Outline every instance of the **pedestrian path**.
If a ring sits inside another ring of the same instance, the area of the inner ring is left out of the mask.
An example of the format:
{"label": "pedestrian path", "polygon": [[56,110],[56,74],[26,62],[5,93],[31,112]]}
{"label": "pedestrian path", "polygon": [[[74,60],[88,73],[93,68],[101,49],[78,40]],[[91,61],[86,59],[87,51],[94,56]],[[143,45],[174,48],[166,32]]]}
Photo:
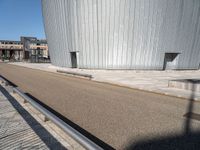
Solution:
{"label": "pedestrian path", "polygon": [[5,88],[0,85],[0,149],[3,150],[10,150],[15,149],[19,150],[24,149],[47,149],[60,150],[67,149],[55,138],[34,118],[15,100]]}

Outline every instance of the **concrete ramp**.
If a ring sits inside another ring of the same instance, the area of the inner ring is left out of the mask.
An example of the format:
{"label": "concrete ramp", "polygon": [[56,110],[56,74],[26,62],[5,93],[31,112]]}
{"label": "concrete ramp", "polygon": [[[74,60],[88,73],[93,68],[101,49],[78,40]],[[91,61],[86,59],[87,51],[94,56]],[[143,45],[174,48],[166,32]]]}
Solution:
{"label": "concrete ramp", "polygon": [[194,91],[196,92],[200,92],[200,79],[182,79],[178,80],[173,80],[169,81],[169,82],[168,86],[170,87],[177,88],[181,89]]}

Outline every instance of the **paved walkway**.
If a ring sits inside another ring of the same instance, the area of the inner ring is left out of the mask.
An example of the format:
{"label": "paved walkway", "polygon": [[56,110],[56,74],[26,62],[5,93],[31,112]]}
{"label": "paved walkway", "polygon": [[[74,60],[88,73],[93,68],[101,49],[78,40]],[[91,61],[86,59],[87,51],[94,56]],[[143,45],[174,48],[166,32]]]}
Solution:
{"label": "paved walkway", "polygon": [[[172,70],[168,71],[147,71],[125,70],[99,70],[77,69],[67,68],[61,67],[57,67],[50,64],[43,64],[23,63],[19,62],[17,63],[10,63],[10,64],[22,66],[30,68],[48,71],[52,72],[56,72],[58,68],[59,69],[67,71],[82,73],[90,74],[94,77],[93,80],[102,82],[106,82],[114,84],[116,84],[129,87],[143,90],[150,91],[167,95],[170,95],[183,98],[190,99],[191,94],[193,94],[193,92],[192,91],[168,87],[168,83],[170,80],[185,79],[200,79],[200,70],[175,71]],[[200,100],[200,93],[195,91],[194,95],[195,94],[193,98],[195,100]]]}
{"label": "paved walkway", "polygon": [[0,86],[0,149],[4,150],[7,149],[9,150],[14,149],[65,149],[47,130],[43,127],[23,108],[4,88]]}

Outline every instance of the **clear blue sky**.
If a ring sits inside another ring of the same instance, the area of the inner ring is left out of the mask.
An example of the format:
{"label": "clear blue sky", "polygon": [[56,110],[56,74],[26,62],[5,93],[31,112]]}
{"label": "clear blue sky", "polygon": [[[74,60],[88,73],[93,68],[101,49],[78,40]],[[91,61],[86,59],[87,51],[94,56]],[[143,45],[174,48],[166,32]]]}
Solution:
{"label": "clear blue sky", "polygon": [[20,36],[32,36],[36,37],[40,39],[45,38],[43,22],[42,17],[41,4],[41,0],[0,0],[0,40],[20,40]]}

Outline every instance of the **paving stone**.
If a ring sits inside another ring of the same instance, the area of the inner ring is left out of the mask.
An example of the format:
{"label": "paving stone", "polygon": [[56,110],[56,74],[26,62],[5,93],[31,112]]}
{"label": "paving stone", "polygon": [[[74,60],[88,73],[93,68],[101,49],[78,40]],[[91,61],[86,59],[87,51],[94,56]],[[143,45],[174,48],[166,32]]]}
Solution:
{"label": "paving stone", "polygon": [[14,98],[12,99],[8,99],[4,96],[0,90],[0,149],[3,150],[16,150],[27,149],[55,149],[61,150],[66,148],[59,143],[51,134],[32,117],[22,106],[16,103],[18,102],[14,102]]}

